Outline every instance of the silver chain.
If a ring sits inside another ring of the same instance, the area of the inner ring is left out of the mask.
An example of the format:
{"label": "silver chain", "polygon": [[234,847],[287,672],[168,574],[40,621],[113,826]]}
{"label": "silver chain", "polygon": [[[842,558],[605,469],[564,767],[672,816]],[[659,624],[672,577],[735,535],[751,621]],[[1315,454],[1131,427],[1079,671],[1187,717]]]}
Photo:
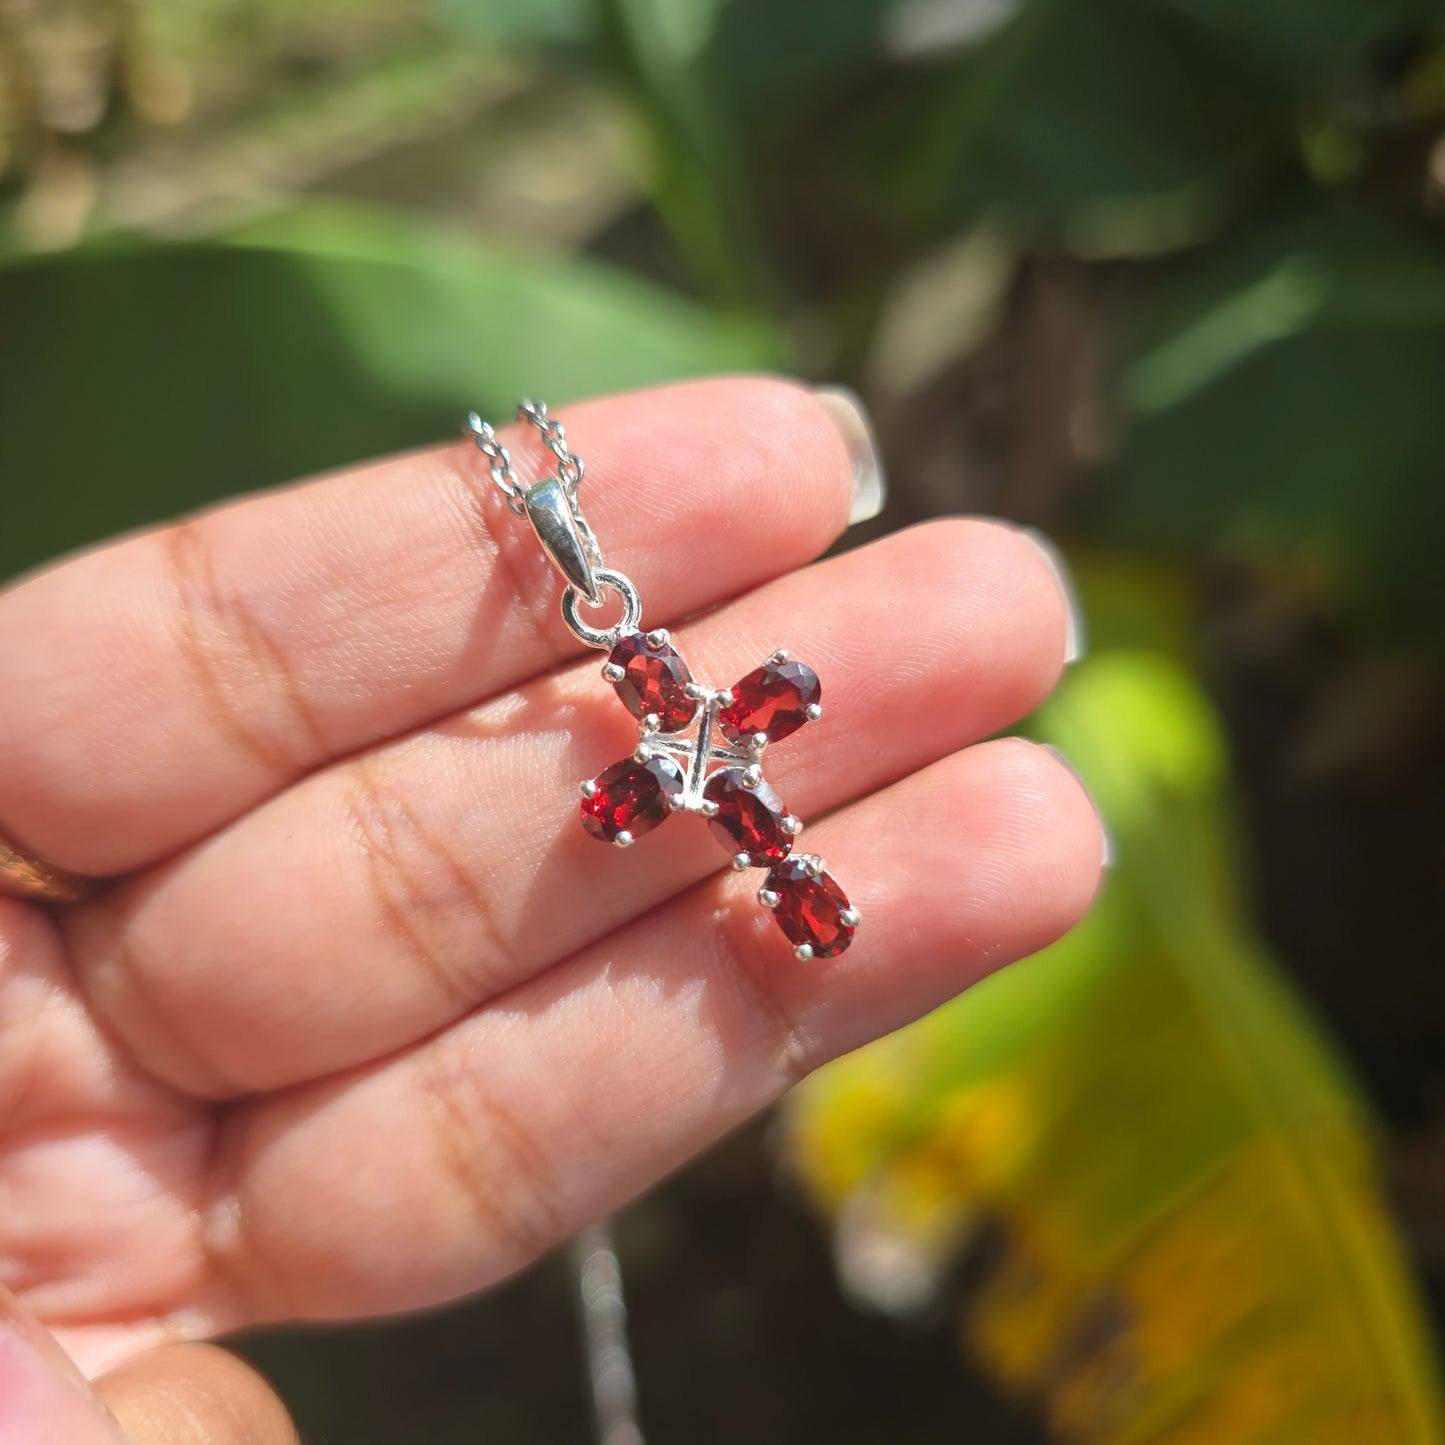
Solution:
{"label": "silver chain", "polygon": [[578,1286],[597,1445],[644,1445],[637,1417],[637,1385],[627,1331],[627,1314],[621,1266],[612,1236],[611,1222],[605,1219],[582,1230],[573,1242],[572,1251]]}
{"label": "silver chain", "polygon": [[[564,620],[575,635],[592,647],[612,647],[621,631],[634,629],[641,611],[635,588],[626,577],[606,569],[598,542],[581,509],[576,496],[586,470],[582,459],[568,448],[564,424],[552,417],[545,402],[526,398],[517,407],[517,419],[535,426],[558,465],[556,481],[566,498],[564,532],[574,551],[579,544],[599,584],[620,594],[624,603],[623,623],[599,630],[584,624],[577,613],[578,602],[589,602],[571,585],[562,598]],[[528,507],[529,489],[518,479],[508,450],[501,442],[492,425],[474,411],[467,414],[465,425],[477,448],[488,460],[493,482],[503,494],[512,513],[539,523]],[[546,488],[539,483],[533,494]]]}
{"label": "silver chain", "polygon": [[466,427],[472,436],[478,449],[488,459],[493,481],[506,498],[513,513],[520,517],[525,515],[524,491],[516,477],[508,450],[497,438],[494,427],[473,410],[466,415]]}
{"label": "silver chain", "polygon": [[559,466],[558,475],[570,499],[575,499],[577,489],[583,479],[585,469],[583,461],[568,449],[564,425],[550,416],[545,401],[526,399],[518,407],[518,419],[528,421],[540,431],[544,443],[557,459]]}
{"label": "silver chain", "polygon": [[[577,490],[585,474],[585,464],[567,446],[564,425],[550,416],[545,401],[526,399],[521,402],[517,411],[518,420],[531,423],[541,434],[544,443],[558,460],[558,476],[569,499],[575,503]],[[489,461],[492,479],[507,499],[510,508],[518,517],[526,515],[524,501],[526,489],[517,478],[508,449],[500,442],[492,425],[474,411],[467,414],[466,425],[478,449]]]}

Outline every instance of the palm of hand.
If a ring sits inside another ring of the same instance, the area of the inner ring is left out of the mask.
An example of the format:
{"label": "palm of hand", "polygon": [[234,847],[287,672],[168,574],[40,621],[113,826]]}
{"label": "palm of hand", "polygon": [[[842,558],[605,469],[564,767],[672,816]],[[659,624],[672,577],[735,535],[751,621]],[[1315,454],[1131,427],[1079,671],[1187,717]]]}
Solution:
{"label": "palm of hand", "polygon": [[214,1169],[223,1107],[191,1097],[147,1073],[98,1022],[77,989],[61,926],[41,910],[5,899],[0,905],[0,1093],[6,1104],[0,1146],[0,1253],[5,1283],[53,1326],[82,1367],[97,1368],[187,1328],[172,1315],[214,1298],[217,1326],[225,1323],[205,1239],[215,1195]]}

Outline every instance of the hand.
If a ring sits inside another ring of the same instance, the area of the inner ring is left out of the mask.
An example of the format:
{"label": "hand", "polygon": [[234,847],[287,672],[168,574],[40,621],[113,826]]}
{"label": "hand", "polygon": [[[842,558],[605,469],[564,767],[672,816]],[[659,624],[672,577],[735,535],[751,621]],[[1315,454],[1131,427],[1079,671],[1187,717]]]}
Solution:
{"label": "hand", "polygon": [[[1012,529],[976,521],[936,521],[807,568],[846,526],[854,465],[828,410],[802,387],[736,378],[565,408],[569,441],[588,463],[584,502],[610,563],[638,582],[648,628],[667,624],[699,677],[731,681],[783,643],[822,675],[827,716],[768,755],[768,775],[807,830],[865,919],[852,948],[835,960],[798,963],[755,898],[759,874],[731,874],[706,828],[678,821],[626,851],[601,846],[577,825],[576,784],[631,750],[636,727],[558,618],[556,576],[464,441],[237,503],[66,562],[0,595],[0,835],[66,869],[116,880],[68,909],[0,900],[0,1266],[16,1328],[0,1327],[0,1441],[86,1444],[118,1438],[87,1401],[84,1427],[44,1415],[78,1400],[49,1351],[68,1350],[141,1445],[272,1445],[290,1434],[277,1404],[241,1363],[198,1340],[263,1320],[362,1316],[432,1304],[486,1286],[626,1200],[778,1096],[808,1069],[908,1021],[1072,926],[1097,887],[1102,835],[1087,796],[1054,756],[1022,741],[981,742],[1042,700],[1064,664],[1068,605],[1040,552]],[[532,432],[507,438],[523,477],[542,474]]]}

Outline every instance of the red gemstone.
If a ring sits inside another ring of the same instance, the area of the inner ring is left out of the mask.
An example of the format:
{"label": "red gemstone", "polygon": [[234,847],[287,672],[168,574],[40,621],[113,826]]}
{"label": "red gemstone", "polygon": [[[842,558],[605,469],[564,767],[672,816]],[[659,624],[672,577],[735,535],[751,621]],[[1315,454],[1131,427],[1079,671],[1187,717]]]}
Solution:
{"label": "red gemstone", "polygon": [[749,866],[765,866],[768,862],[783,859],[791,851],[792,839],[783,828],[785,810],[776,792],[764,781],[751,789],[743,782],[747,770],[741,768],[723,768],[712,775],[704,788],[704,797],[717,805],[718,811],[708,822],[714,836],[730,855],[747,854]]}
{"label": "red gemstone", "polygon": [[810,877],[806,868],[817,860],[796,856],[777,863],[769,872],[765,888],[778,897],[771,913],[793,947],[808,946],[816,958],[830,958],[839,955],[849,946],[856,931],[856,922],[844,923],[843,914],[850,911],[849,900],[828,872],[820,870],[816,877]]}
{"label": "red gemstone", "polygon": [[643,633],[636,632],[622,636],[611,651],[609,662],[623,670],[623,677],[614,683],[617,694],[632,715],[640,719],[650,714],[658,715],[661,732],[672,733],[682,730],[697,713],[699,702],[687,694],[686,688],[693,680],[689,669],[677,651],[669,644],[652,645]]}
{"label": "red gemstone", "polygon": [[643,764],[630,757],[607,769],[594,780],[592,795],[584,797],[581,806],[581,820],[584,828],[594,837],[612,844],[624,830],[635,838],[653,829],[669,815],[672,800],[685,786],[684,776],[678,764],[666,755],[656,754]]}
{"label": "red gemstone", "polygon": [[724,735],[734,743],[743,744],[758,733],[765,733],[770,743],[787,737],[808,721],[807,709],[820,701],[821,687],[817,675],[804,664],[788,661],[766,663],[743,677],[732,689],[733,701],[719,712],[718,724]]}

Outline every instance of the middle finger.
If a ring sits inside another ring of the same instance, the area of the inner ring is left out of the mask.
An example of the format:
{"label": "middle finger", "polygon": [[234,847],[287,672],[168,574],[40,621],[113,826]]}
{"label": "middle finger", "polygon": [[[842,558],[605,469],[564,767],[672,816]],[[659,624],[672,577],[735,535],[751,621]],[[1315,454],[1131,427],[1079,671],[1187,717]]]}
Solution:
{"label": "middle finger", "polygon": [[[283,1086],[380,1056],[443,1026],[693,883],[723,861],[709,830],[685,815],[625,852],[589,839],[577,824],[575,784],[630,751],[634,726],[597,675],[601,654],[511,694],[310,777],[201,846],[74,914],[70,927],[81,983],[110,1024],[157,1071],[186,1089],[221,1096]],[[1016,532],[983,522],[952,521],[919,527],[773,583],[676,633],[674,641],[698,677],[721,685],[740,676],[782,643],[821,675],[826,717],[766,752],[764,771],[791,811],[804,817],[872,791],[1018,719],[1049,691],[1064,660],[1065,603],[1047,566]]]}

